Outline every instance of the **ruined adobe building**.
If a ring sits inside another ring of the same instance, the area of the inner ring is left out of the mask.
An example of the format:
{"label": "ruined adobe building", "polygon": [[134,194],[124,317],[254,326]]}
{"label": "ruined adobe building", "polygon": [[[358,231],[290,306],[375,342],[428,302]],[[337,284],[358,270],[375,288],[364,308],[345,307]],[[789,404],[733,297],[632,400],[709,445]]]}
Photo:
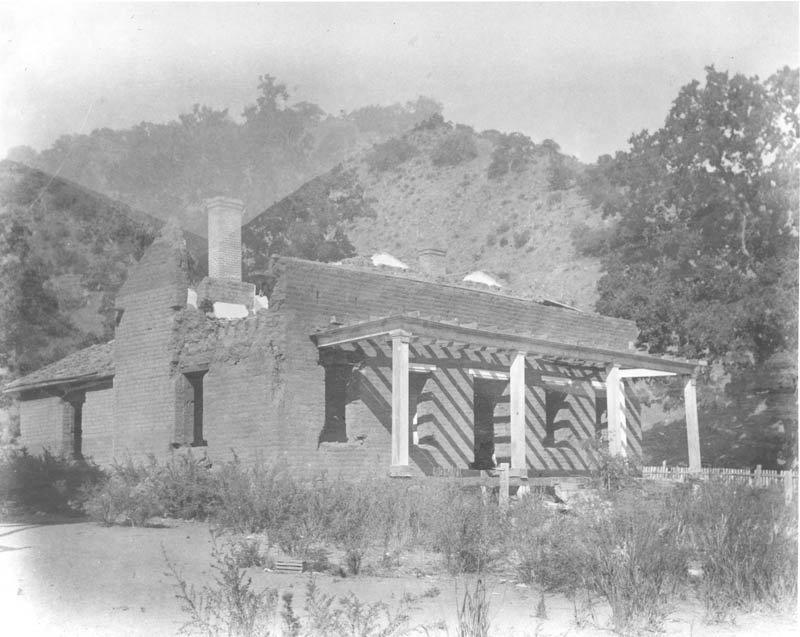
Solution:
{"label": "ruined adobe building", "polygon": [[[489,291],[421,279],[395,269],[320,263],[280,257],[273,260],[274,286],[267,302],[255,294],[255,285],[241,281],[240,203],[218,197],[209,202],[209,275],[194,291],[188,290],[187,255],[177,232],[161,234],[130,273],[117,298],[118,325],[113,343],[90,347],[12,383],[6,390],[19,393],[22,443],[34,454],[44,448],[93,458],[98,463],[150,454],[162,460],[186,446],[213,459],[228,459],[232,450],[245,462],[280,457],[293,466],[357,474],[430,475],[491,467],[509,461],[512,475],[533,476],[584,471],[589,467],[585,441],[606,430],[610,451],[638,455],[642,436],[639,407],[626,387],[633,377],[675,375],[684,378],[690,466],[701,467],[693,381],[694,363],[645,355],[632,349],[637,333],[634,323],[534,302]],[[436,271],[443,254],[427,251],[428,269]]]}

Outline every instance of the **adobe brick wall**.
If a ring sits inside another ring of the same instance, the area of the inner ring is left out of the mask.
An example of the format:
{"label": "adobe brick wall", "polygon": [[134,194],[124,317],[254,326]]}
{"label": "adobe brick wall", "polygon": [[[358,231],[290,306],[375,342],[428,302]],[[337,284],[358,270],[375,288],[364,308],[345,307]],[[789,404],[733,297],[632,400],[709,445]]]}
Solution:
{"label": "adobe brick wall", "polygon": [[291,398],[286,393],[287,384],[284,378],[286,325],[281,314],[265,312],[243,320],[226,322],[218,320],[212,340],[214,348],[209,357],[209,368],[203,382],[204,402],[204,436],[208,443],[207,452],[211,460],[230,459],[232,450],[244,463],[252,463],[260,459],[269,460],[291,453],[298,425],[283,418],[284,401]]}
{"label": "adobe brick wall", "polygon": [[113,459],[111,453],[113,441],[114,417],[114,391],[111,387],[107,389],[86,392],[82,413],[82,450],[84,458],[90,458],[100,466],[111,464]]}
{"label": "adobe brick wall", "polygon": [[33,455],[37,455],[46,449],[56,455],[61,454],[62,439],[63,403],[59,397],[46,397],[27,399],[23,398],[19,403],[21,428],[20,443]]}
{"label": "adobe brick wall", "polygon": [[172,349],[174,316],[176,312],[171,305],[174,294],[173,288],[167,287],[126,295],[121,301],[126,309],[115,335],[114,422],[111,456],[119,460],[127,458],[144,458],[150,453],[161,459],[168,457],[174,431],[173,423],[175,416],[175,382],[172,369],[173,358]]}
{"label": "adobe brick wall", "polygon": [[117,298],[116,306],[124,311],[115,333],[114,417],[111,456],[119,461],[126,458],[141,459],[151,454],[162,461],[170,455],[176,413],[175,368],[177,356],[175,348],[176,317],[185,304],[188,283],[186,250],[181,237],[176,232],[174,236],[160,236],[147,250],[138,264],[131,271]]}

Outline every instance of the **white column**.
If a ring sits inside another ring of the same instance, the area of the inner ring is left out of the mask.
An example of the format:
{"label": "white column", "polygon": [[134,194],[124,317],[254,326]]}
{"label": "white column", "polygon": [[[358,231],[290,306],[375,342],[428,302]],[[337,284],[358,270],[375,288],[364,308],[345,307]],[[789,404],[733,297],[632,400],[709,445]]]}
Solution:
{"label": "white column", "polygon": [[392,340],[392,432],[391,475],[409,475],[409,456],[409,349],[410,333],[400,330],[389,332]]}
{"label": "white column", "polygon": [[620,375],[620,370],[618,366],[613,366],[608,370],[606,381],[608,424],[609,454],[627,456],[627,438],[625,408],[625,397],[623,381]]}
{"label": "white column", "polygon": [[689,377],[684,387],[684,401],[688,448],[689,468],[691,472],[701,472],[701,459],[699,435],[699,429],[696,400],[696,382],[694,377]]}
{"label": "white column", "polygon": [[525,426],[526,426],[525,383],[526,352],[516,352],[513,357],[510,368],[510,424],[511,468],[515,473],[527,476]]}

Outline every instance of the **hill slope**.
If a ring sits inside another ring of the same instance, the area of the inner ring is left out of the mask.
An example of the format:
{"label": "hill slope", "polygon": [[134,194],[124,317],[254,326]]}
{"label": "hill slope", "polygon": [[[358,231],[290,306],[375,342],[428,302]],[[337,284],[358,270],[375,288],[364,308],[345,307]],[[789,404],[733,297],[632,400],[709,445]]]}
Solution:
{"label": "hill slope", "polygon": [[[465,127],[455,127],[436,117],[406,134],[353,157],[280,201],[244,226],[244,240],[251,253],[262,255],[254,269],[264,268],[263,257],[275,247],[264,243],[263,230],[270,220],[295,215],[304,219],[327,219],[337,214],[356,254],[389,253],[408,263],[414,263],[420,247],[446,247],[448,272],[462,276],[479,269],[493,274],[509,292],[533,298],[549,298],[592,311],[599,268],[596,260],[578,255],[570,237],[578,229],[603,223],[574,187],[574,176],[581,166],[559,154],[553,144],[536,145],[520,135],[503,135],[492,130],[479,135]],[[559,168],[568,176],[559,185],[553,173]]]}

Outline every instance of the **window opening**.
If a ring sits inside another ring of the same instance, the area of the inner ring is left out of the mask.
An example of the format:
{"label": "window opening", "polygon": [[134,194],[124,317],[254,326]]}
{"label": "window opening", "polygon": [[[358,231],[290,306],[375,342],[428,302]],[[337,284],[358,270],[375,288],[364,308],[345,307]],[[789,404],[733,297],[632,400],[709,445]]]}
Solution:
{"label": "window opening", "polygon": [[545,391],[546,425],[544,446],[556,446],[556,434],[557,430],[564,426],[569,424],[569,420],[557,420],[557,416],[561,410],[567,408],[567,404],[568,394],[564,392],[547,389]]}
{"label": "window opening", "polygon": [[502,380],[491,380],[483,378],[475,378],[473,382],[474,439],[474,456],[473,469],[491,469],[495,467],[495,410],[508,383]]}
{"label": "window opening", "polygon": [[204,401],[203,380],[207,370],[185,374],[185,377],[191,388],[191,401],[192,405],[190,410],[191,416],[191,447],[207,446],[207,442],[204,437]]}

